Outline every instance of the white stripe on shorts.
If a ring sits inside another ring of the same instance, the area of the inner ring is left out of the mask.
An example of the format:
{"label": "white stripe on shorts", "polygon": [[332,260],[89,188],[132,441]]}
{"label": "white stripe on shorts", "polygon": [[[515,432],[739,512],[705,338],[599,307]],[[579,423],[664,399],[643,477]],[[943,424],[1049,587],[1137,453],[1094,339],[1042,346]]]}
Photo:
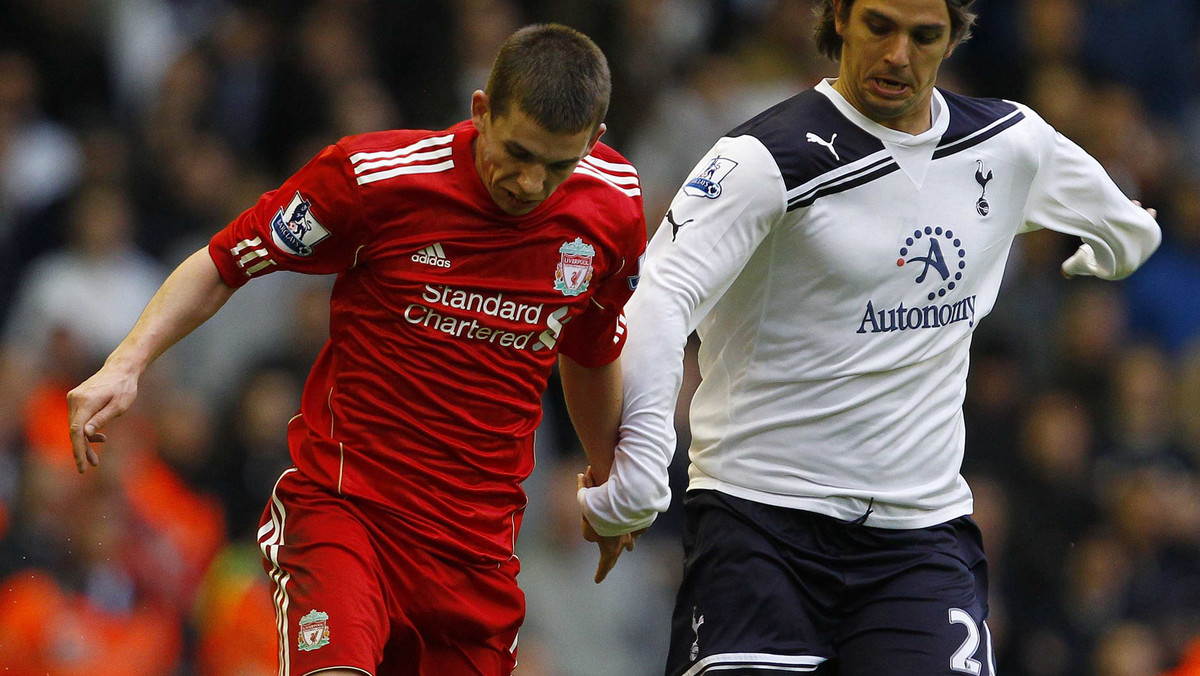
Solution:
{"label": "white stripe on shorts", "polygon": [[270,578],[274,584],[273,596],[279,640],[279,676],[290,676],[290,661],[287,613],[290,606],[286,588],[291,576],[278,567],[278,548],[284,545],[284,527],[286,519],[286,510],[276,493],[280,481],[289,474],[298,470],[294,467],[283,471],[272,490],[269,506],[272,521],[259,529],[259,544],[264,556],[271,564]]}
{"label": "white stripe on shorts", "polygon": [[762,653],[726,653],[707,656],[696,663],[683,676],[697,676],[701,674],[737,669],[761,671],[765,673],[803,673],[814,672],[819,664],[826,661],[824,657],[810,656],[777,655]]}

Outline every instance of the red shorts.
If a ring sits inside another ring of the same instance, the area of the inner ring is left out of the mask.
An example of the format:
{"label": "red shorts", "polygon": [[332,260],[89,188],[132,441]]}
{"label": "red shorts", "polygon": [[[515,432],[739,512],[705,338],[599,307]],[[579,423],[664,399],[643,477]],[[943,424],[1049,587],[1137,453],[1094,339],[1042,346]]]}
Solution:
{"label": "red shorts", "polygon": [[257,534],[265,557],[264,566],[271,579],[280,645],[281,676],[302,676],[322,669],[349,668],[377,676],[436,676],[463,675],[510,676],[514,667],[517,633],[525,612],[524,596],[515,582],[520,563],[514,558],[498,567],[475,567],[447,561],[406,543],[411,539],[395,535],[404,529],[404,522],[391,514],[330,494],[293,468],[285,471],[276,485]]}

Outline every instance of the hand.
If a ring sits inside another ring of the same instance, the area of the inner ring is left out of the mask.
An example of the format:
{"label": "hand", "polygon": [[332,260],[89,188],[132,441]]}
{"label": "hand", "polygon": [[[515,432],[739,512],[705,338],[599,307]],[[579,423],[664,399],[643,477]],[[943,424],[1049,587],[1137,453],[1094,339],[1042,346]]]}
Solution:
{"label": "hand", "polygon": [[[1089,244],[1084,243],[1061,266],[1062,275],[1068,279],[1081,275],[1094,276],[1103,273],[1097,262],[1094,251]],[[1157,219],[1157,209],[1147,208],[1144,210],[1153,218]],[[1137,207],[1143,206],[1138,200],[1130,200]]]}
{"label": "hand", "polygon": [[[1153,208],[1145,208],[1145,210],[1152,218],[1157,219],[1157,210]],[[1135,206],[1142,207],[1142,203],[1137,200],[1131,200]]]}
{"label": "hand", "polygon": [[99,466],[99,455],[90,443],[104,443],[107,436],[100,431],[104,426],[127,411],[137,396],[138,376],[106,364],[101,370],[67,394],[69,410],[69,431],[78,472],[84,473],[88,465]]}
{"label": "hand", "polygon": [[[597,584],[601,583],[615,566],[622,552],[633,551],[636,539],[642,535],[647,529],[642,529],[633,533],[628,533],[617,536],[602,536],[597,533],[585,517],[581,517],[581,529],[583,538],[587,541],[597,543],[600,551],[600,556],[594,580]],[[586,474],[577,474],[577,490],[596,486],[590,468]]]}

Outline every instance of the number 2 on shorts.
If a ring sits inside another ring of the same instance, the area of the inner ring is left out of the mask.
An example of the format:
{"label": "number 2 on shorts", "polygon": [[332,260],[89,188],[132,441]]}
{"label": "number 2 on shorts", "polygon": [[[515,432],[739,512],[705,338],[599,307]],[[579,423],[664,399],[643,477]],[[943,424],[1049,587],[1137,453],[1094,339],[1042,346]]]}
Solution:
{"label": "number 2 on shorts", "polygon": [[979,630],[970,614],[960,608],[950,608],[949,613],[949,623],[954,624],[961,624],[967,628],[967,638],[951,657],[950,664],[953,671],[965,673],[977,676],[981,675],[982,665],[978,660],[972,658],[979,646],[980,640]]}

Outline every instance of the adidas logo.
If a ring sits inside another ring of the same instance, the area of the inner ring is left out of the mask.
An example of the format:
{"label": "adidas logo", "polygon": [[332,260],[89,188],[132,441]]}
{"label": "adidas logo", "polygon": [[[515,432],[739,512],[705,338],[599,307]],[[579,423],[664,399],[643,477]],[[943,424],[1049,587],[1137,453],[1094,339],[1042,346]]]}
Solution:
{"label": "adidas logo", "polygon": [[411,259],[416,262],[443,268],[451,268],[451,262],[446,256],[440,243],[435,243],[412,255]]}

